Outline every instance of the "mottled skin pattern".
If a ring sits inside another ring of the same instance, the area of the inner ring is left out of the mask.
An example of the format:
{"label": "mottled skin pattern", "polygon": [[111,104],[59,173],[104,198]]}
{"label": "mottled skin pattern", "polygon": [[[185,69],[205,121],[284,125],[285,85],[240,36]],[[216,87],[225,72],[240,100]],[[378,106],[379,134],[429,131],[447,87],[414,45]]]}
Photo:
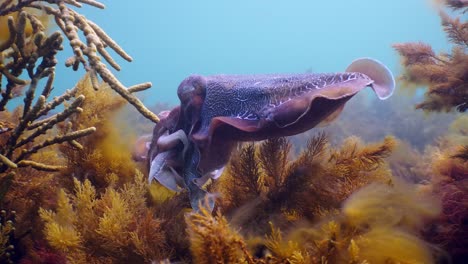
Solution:
{"label": "mottled skin pattern", "polygon": [[[360,59],[352,63],[349,67],[353,72],[322,74],[244,75],[189,76],[179,85],[178,94],[181,104],[162,120],[155,128],[149,154],[151,167],[149,180],[156,179],[172,189],[175,183],[167,180],[170,175],[175,173],[178,179],[183,179],[183,186],[188,189],[192,207],[197,210],[199,202],[206,196],[206,192],[200,186],[207,177],[203,177],[224,166],[230,157],[231,151],[237,142],[262,140],[274,137],[294,135],[310,129],[331,116],[335,112],[341,111],[345,103],[358,92],[367,86],[371,86],[380,98],[384,99],[391,95],[394,88],[394,80],[389,70],[382,64],[372,59]],[[213,201],[208,205],[213,208]]]}
{"label": "mottled skin pattern", "polygon": [[360,73],[332,73],[328,74],[307,74],[285,75],[219,75],[206,77],[207,81],[206,96],[202,108],[203,118],[202,127],[207,127],[212,118],[218,116],[226,116],[249,120],[258,120],[262,118],[267,118],[268,110],[279,106],[289,101],[309,93],[337,83],[343,84],[358,78],[372,82],[368,77]]}

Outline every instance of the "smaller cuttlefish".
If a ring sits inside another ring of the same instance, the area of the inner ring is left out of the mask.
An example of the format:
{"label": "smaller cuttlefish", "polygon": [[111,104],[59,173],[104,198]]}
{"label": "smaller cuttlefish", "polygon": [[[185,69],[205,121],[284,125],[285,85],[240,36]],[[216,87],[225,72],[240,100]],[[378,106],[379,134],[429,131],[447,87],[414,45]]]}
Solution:
{"label": "smaller cuttlefish", "polygon": [[[198,211],[200,202],[204,200],[208,193],[201,186],[209,179],[219,177],[237,142],[245,141],[257,141],[275,137],[289,136],[304,132],[323,122],[328,122],[337,117],[348,100],[367,86],[371,87],[379,98],[383,100],[391,96],[395,87],[395,82],[391,72],[385,65],[371,58],[362,58],[352,62],[344,72],[334,73],[279,74],[263,75],[222,75],[206,76],[192,75],[182,81],[178,88],[178,94],[180,105],[171,110],[160,113],[160,122],[155,126],[146,157],[149,169],[149,181],[156,180],[167,188],[177,191],[187,189],[192,208]],[[212,201],[208,203],[212,210],[214,205]]]}

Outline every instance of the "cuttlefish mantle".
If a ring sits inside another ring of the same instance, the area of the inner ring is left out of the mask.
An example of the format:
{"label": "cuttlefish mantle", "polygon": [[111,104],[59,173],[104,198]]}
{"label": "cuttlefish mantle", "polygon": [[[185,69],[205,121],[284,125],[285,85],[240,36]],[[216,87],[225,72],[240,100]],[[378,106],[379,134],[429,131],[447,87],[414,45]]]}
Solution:
{"label": "cuttlefish mantle", "polygon": [[148,155],[149,181],[156,180],[168,188],[175,190],[187,189],[189,194],[192,207],[197,210],[200,202],[207,194],[201,186],[210,178],[219,177],[220,173],[230,157],[232,150],[237,142],[264,140],[270,138],[295,135],[308,130],[323,122],[328,122],[337,117],[346,102],[365,87],[371,87],[379,99],[384,100],[391,96],[395,87],[395,81],[389,69],[379,61],[369,58],[362,58],[352,62],[344,72],[328,73],[249,75],[223,75],[205,76],[193,75],[183,80],[178,89],[180,105],[169,112],[165,112],[161,117],[161,121],[155,127]]}

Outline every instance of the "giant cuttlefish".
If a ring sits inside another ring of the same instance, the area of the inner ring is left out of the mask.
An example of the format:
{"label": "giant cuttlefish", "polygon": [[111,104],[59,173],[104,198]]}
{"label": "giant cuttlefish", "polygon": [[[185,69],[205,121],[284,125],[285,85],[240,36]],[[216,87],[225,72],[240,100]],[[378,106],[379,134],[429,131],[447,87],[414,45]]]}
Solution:
{"label": "giant cuttlefish", "polygon": [[[374,59],[362,58],[352,62],[345,72],[333,73],[326,73],[250,75],[220,75],[206,76],[192,75],[182,81],[178,88],[178,95],[181,105],[160,114],[161,121],[155,126],[147,155],[149,170],[149,181],[155,180],[170,189],[177,191],[187,188],[192,208],[196,209],[207,194],[201,187],[208,179],[218,177],[227,162],[234,147],[239,141],[257,141],[275,137],[290,136],[309,130],[320,123],[336,117],[350,98],[369,85],[381,100],[391,96],[395,86],[394,78],[387,67]],[[212,201],[210,207],[214,206]]]}

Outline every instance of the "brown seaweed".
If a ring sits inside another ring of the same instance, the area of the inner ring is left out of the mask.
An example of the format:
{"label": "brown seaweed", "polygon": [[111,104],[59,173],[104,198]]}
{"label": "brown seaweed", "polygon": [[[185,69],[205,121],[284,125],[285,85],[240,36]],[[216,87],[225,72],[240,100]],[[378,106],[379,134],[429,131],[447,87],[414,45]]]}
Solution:
{"label": "brown seaweed", "polygon": [[325,134],[320,134],[309,140],[307,147],[295,160],[290,160],[290,143],[284,138],[268,140],[258,145],[249,144],[240,149],[231,161],[226,173],[215,186],[215,190],[221,193],[220,208],[224,213],[233,215],[231,221],[241,226],[254,221],[258,227],[251,224],[249,230],[257,232],[264,232],[268,222],[273,219],[277,220],[280,227],[284,224],[296,221],[303,218],[313,220],[323,211],[336,209],[351,193],[373,181],[385,182],[390,180],[390,174],[383,164],[383,158],[388,156],[394,145],[393,138],[386,138],[384,142],[373,145],[363,146],[357,138],[349,138],[339,150],[329,147]]}
{"label": "brown seaweed", "polygon": [[[443,28],[447,35],[448,40],[453,43],[452,53],[446,53],[436,54],[429,44],[421,43],[407,43],[395,44],[394,47],[403,58],[402,63],[405,69],[405,73],[399,78],[407,84],[428,86],[424,101],[416,105],[416,108],[428,111],[449,111],[456,110],[460,112],[465,112],[468,108],[468,55],[466,52],[468,45],[468,22],[462,20],[462,15],[453,18],[444,11],[441,6],[439,11]],[[468,6],[467,1],[454,1],[450,0],[443,3],[462,14],[463,14]]]}

